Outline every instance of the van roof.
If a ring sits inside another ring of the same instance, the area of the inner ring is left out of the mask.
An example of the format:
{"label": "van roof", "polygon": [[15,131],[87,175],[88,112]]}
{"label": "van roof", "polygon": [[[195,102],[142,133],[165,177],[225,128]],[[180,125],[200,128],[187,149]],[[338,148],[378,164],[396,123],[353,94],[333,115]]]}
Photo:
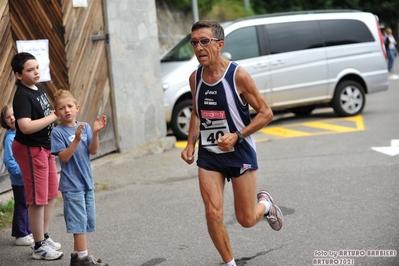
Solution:
{"label": "van roof", "polygon": [[229,21],[225,21],[221,23],[223,27],[227,26],[230,24],[238,22],[243,21],[254,19],[258,19],[265,18],[274,17],[291,16],[309,14],[321,14],[342,13],[355,13],[355,12],[359,13],[363,12],[363,11],[352,9],[332,9],[330,10],[313,10],[297,11],[285,12],[271,13],[252,16],[244,17]]}

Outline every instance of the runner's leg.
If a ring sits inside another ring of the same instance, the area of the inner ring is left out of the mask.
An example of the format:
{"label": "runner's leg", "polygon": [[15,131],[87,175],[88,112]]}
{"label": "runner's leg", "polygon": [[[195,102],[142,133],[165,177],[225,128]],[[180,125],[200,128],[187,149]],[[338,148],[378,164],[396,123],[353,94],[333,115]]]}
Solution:
{"label": "runner's leg", "polygon": [[225,263],[230,262],[233,258],[229,237],[226,229],[223,223],[224,216],[223,205],[223,198],[225,179],[222,174],[214,171],[209,171],[199,167],[199,180],[200,190],[205,206],[205,210],[208,229],[209,234],[215,246]]}
{"label": "runner's leg", "polygon": [[234,202],[236,217],[238,222],[244,227],[251,227],[253,226],[262,219],[265,211],[265,204],[255,204],[256,200],[257,180],[257,170],[248,170],[238,178],[232,178],[233,189],[234,195]]}

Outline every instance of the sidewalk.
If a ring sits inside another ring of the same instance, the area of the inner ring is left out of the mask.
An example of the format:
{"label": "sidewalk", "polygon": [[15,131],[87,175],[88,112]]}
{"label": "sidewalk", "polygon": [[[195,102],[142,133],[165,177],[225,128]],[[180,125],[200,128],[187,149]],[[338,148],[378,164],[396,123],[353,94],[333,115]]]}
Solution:
{"label": "sidewalk", "polygon": [[[109,154],[91,161],[93,173],[95,173],[94,178],[97,186],[106,185],[108,176],[100,169],[107,169],[112,164],[119,164],[124,162],[133,160],[147,155],[156,154],[160,154],[167,150],[174,148],[176,140],[174,136],[169,136],[147,143],[146,144],[132,149],[124,153],[115,153]],[[13,195],[10,184],[10,190],[6,192],[0,194],[0,203],[4,204],[13,198]],[[126,183],[119,179],[118,183],[122,184]],[[120,186],[116,184],[110,185],[113,187]]]}
{"label": "sidewalk", "polygon": [[[189,179],[193,180],[193,184],[197,184],[194,178],[197,174],[197,168],[184,163],[180,157],[181,150],[174,147],[176,141],[175,137],[165,137],[123,153],[110,154],[96,159],[92,161],[93,176],[96,188],[97,220],[97,229],[95,234],[89,234],[90,252],[97,257],[104,258],[111,265],[118,266],[137,265],[137,257],[132,264],[127,261],[115,263],[120,257],[129,258],[136,254],[134,245],[141,247],[142,242],[133,242],[131,237],[136,234],[141,235],[140,231],[145,229],[150,222],[161,224],[155,220],[145,220],[143,226],[136,222],[130,223],[131,219],[136,219],[139,212],[147,210],[140,208],[148,203],[148,196],[133,198],[157,183],[162,188],[170,182]],[[27,265],[36,266],[43,265],[62,266],[69,265],[70,253],[73,249],[73,240],[71,234],[66,233],[62,202],[61,198],[56,205],[50,227],[50,233],[54,239],[62,244],[63,258],[55,261],[32,260],[31,256],[32,250],[28,247],[18,247],[14,245],[14,240],[11,236],[11,227],[0,231],[0,266],[11,265]],[[10,199],[13,192],[0,195],[1,200]],[[128,211],[129,207],[139,208],[134,211]],[[127,224],[128,230],[119,228]],[[112,241],[117,235],[117,241]],[[151,195],[147,191],[144,195]]]}

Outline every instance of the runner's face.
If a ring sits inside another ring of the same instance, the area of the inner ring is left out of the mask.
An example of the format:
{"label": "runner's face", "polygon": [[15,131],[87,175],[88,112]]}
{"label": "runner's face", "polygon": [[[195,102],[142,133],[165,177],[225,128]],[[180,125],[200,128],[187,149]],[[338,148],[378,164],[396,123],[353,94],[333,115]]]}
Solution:
{"label": "runner's face", "polygon": [[40,78],[40,73],[39,66],[36,60],[32,59],[30,59],[25,62],[22,72],[23,73],[16,73],[16,77],[20,80],[22,84],[28,87],[31,87],[38,83]]}
{"label": "runner's face", "polygon": [[[217,41],[212,39],[209,44],[205,46],[203,46],[199,43],[193,48],[198,61],[202,66],[208,66],[212,65],[215,61],[220,52],[223,47],[223,40]],[[202,39],[210,39],[215,38],[212,32],[212,29],[207,27],[194,30],[191,35],[191,40],[198,41]]]}

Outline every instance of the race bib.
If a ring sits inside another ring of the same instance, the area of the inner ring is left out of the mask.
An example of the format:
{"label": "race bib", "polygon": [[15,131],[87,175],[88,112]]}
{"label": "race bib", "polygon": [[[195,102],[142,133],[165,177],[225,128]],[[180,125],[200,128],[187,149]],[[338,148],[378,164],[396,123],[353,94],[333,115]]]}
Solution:
{"label": "race bib", "polygon": [[220,120],[209,120],[207,119],[205,123],[201,123],[204,127],[204,128],[201,132],[201,142],[203,147],[207,150],[211,152],[219,154],[224,153],[232,152],[234,151],[234,147],[229,151],[222,151],[218,148],[218,144],[217,142],[219,138],[223,136],[227,133],[230,133],[229,127],[226,119]]}

